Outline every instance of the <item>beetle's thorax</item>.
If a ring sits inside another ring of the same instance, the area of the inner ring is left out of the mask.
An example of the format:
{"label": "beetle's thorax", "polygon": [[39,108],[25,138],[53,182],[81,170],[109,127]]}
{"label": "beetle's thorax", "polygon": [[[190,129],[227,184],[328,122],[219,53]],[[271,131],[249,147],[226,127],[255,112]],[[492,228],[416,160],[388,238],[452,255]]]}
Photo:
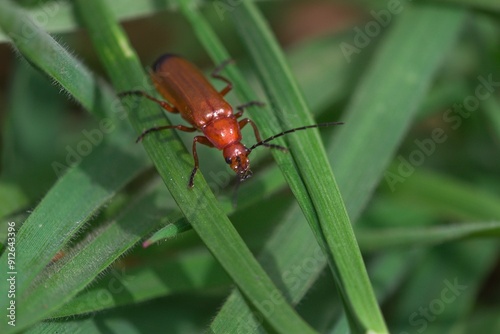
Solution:
{"label": "beetle's thorax", "polygon": [[234,117],[221,117],[214,120],[204,126],[202,130],[204,134],[209,140],[217,149],[221,150],[230,145],[234,143],[239,143],[242,138],[240,128],[237,119]]}

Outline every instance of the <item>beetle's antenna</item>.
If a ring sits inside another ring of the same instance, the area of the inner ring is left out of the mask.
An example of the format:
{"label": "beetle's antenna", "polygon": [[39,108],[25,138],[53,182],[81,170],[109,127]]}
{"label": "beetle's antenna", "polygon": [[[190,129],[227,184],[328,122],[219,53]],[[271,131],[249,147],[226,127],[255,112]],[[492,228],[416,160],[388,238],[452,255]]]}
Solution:
{"label": "beetle's antenna", "polygon": [[329,122],[325,123],[321,123],[313,125],[304,126],[287,130],[278,134],[272,136],[255,144],[249,148],[250,152],[256,148],[257,147],[264,145],[273,140],[286,134],[287,134],[298,131],[314,128],[323,127],[327,127],[336,125],[340,125],[345,124],[342,122]]}

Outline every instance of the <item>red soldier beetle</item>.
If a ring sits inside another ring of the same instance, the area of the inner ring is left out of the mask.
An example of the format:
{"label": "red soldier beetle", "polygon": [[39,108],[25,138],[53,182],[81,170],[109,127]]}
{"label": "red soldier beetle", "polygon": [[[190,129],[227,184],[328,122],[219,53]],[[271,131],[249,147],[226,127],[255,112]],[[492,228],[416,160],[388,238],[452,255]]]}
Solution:
{"label": "red soldier beetle", "polygon": [[[142,91],[129,91],[120,93],[119,96],[137,95],[142,96],[157,103],[164,109],[172,113],[179,113],[192,126],[178,125],[170,125],[153,127],[142,132],[135,142],[139,142],[149,133],[170,129],[175,129],[187,132],[201,131],[205,136],[194,136],[192,150],[194,161],[194,167],[191,173],[188,186],[194,187],[194,178],[199,167],[199,163],[196,148],[197,143],[222,150],[225,161],[242,181],[252,176],[248,156],[258,145],[288,151],[285,147],[267,143],[279,137],[292,132],[313,128],[344,124],[340,122],[324,123],[300,127],[288,130],[262,140],[256,124],[248,118],[238,119],[243,116],[245,108],[252,106],[264,106],[262,102],[252,101],[237,107],[235,114],[231,105],[225,101],[224,96],[232,90],[232,82],[219,74],[232,60],[227,60],[214,69],[210,76],[227,84],[220,92],[213,87],[198,68],[188,61],[176,55],[166,53],[155,62],[150,73],[151,78],[157,90],[168,102],[160,100]],[[241,131],[248,123],[252,127],[257,143],[247,149],[241,142],[242,138]]]}

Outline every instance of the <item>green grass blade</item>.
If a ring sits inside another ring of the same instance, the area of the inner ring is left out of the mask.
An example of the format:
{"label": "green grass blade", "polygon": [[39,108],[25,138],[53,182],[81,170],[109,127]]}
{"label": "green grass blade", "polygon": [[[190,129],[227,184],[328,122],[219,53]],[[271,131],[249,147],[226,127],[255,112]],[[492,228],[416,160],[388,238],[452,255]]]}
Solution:
{"label": "green grass blade", "polygon": [[[19,210],[28,205],[30,198],[20,186],[2,180],[0,183],[0,217],[4,217],[12,213],[17,210]],[[6,237],[7,229],[4,229],[4,231],[1,235]],[[0,238],[2,241],[6,238]]]}
{"label": "green grass blade", "polygon": [[[55,185],[36,208],[20,229],[18,223],[16,240],[17,254],[16,269],[20,274],[16,282],[18,299],[26,295],[28,286],[62,247],[113,195],[147,165],[140,150],[130,150],[130,143],[118,137],[110,141],[106,139],[89,154],[80,165],[69,170]],[[92,112],[96,115],[112,114],[110,106],[115,99],[106,86],[101,84],[78,62],[65,50],[27,17],[25,12],[8,1],[2,1],[0,5],[0,26],[12,32],[15,45],[30,62],[55,80]],[[111,159],[124,167],[115,172],[107,159]],[[22,317],[24,305],[19,305],[19,323],[26,321]],[[27,26],[33,34],[32,37],[21,35]],[[7,254],[5,252],[0,261],[7,268]],[[5,333],[7,324],[3,322],[0,328]],[[115,123],[115,134],[119,134],[119,125]],[[4,307],[7,300],[2,298],[0,304]],[[2,282],[5,282],[6,272],[2,272]]]}
{"label": "green grass blade", "polygon": [[498,144],[499,141],[500,143],[500,113],[497,112],[500,108],[500,99],[495,96],[485,101],[485,112],[487,117],[488,117],[495,135]]}
{"label": "green grass blade", "polygon": [[[96,323],[94,319],[90,318],[84,320],[76,321],[54,322],[43,322],[29,329],[24,333],[29,334],[47,334],[51,333],[66,334],[78,333],[94,334],[102,333],[102,330],[100,329],[100,325]],[[124,332],[124,328],[123,325],[120,329],[122,333],[126,334],[128,332]],[[127,329],[129,327],[124,327]]]}
{"label": "green grass blade", "polygon": [[[318,277],[322,273],[327,262],[325,257],[317,243],[313,234],[307,225],[307,221],[301,211],[297,204],[289,213],[285,223],[276,230],[266,244],[259,256],[259,260],[293,305],[297,305],[302,298]],[[222,308],[210,325],[211,331],[215,333],[234,333],[238,332],[253,333],[266,333],[265,328],[259,318],[254,316],[252,310],[247,306],[241,293],[236,288],[225,302]]]}
{"label": "green grass blade", "polygon": [[[52,259],[56,254],[92,216],[96,214],[98,209],[104,204],[122,187],[146,165],[143,159],[117,151],[117,146],[103,143],[77,167],[72,169],[59,180],[25,222],[17,234],[16,241],[17,256],[16,267],[17,271],[24,274],[17,276],[17,300],[29,299],[28,287],[35,278]],[[31,304],[25,303],[18,306],[18,329],[30,322],[30,318],[24,318],[25,310]],[[123,167],[119,172],[112,170],[107,170],[108,161],[111,157],[115,163]],[[1,263],[7,267],[7,252],[1,257]],[[2,308],[4,303],[7,299],[2,299]],[[7,333],[6,327],[2,332]],[[85,201],[81,201],[82,195]],[[4,322],[1,326],[5,326]]]}
{"label": "green grass blade", "polygon": [[398,198],[404,198],[410,201],[416,205],[424,205],[432,209],[437,211],[440,216],[446,216],[464,221],[469,220],[496,220],[500,219],[500,198],[488,192],[480,190],[479,188],[436,173],[427,172],[423,170],[418,170],[408,178],[403,184],[398,187]]}
{"label": "green grass blade", "polygon": [[[318,130],[297,133],[286,138],[292,155],[308,193],[319,221],[309,220],[309,223],[315,234],[318,242],[326,254],[350,318],[353,331],[362,331],[386,332],[385,324],[373,293],[353,231],[341,196],[319,137]],[[232,16],[239,32],[246,44],[248,50],[257,66],[257,70],[283,129],[292,128],[306,124],[315,124],[293,78],[278,45],[257,9],[251,2],[245,2],[233,11]],[[299,205],[303,198],[298,197]]]}
{"label": "green grass blade", "polygon": [[[180,0],[181,10],[192,26],[200,41],[216,63],[220,63],[231,58],[211,28],[192,3],[186,0]],[[312,202],[309,200],[305,186],[298,174],[296,168],[292,168],[295,164],[292,155],[273,150],[272,152],[291,188],[298,196],[303,199],[303,206],[305,214],[311,220],[317,220]],[[265,138],[282,131],[276,119],[273,114],[269,109],[261,108],[250,108],[248,112],[256,123],[262,136]],[[237,69],[233,67],[229,67],[225,70],[234,85],[234,89],[240,98],[241,103],[257,100],[256,96],[245,79]]]}
{"label": "green grass blade", "polygon": [[114,105],[115,98],[111,92],[110,87],[98,81],[96,77],[78,60],[48,34],[30,17],[27,11],[17,6],[11,1],[1,1],[0,6],[0,29],[7,32],[13,44],[26,59],[35,67],[43,72],[56,83],[61,86],[87,110],[99,117],[107,116],[115,117],[110,106]]}
{"label": "green grass blade", "polygon": [[[29,307],[23,307],[23,322],[19,321],[16,327],[21,328],[44,319],[81,291],[112,263],[140,240],[143,235],[158,227],[160,219],[156,216],[144,216],[144,212],[157,211],[161,218],[167,212],[161,206],[166,200],[164,195],[157,191],[144,196],[131,205],[129,209],[124,211],[116,221],[112,221],[96,230],[88,237],[70,250],[63,258],[44,270],[37,279],[35,286],[31,287],[30,292],[24,299],[18,299],[20,305],[25,305]],[[90,305],[100,305],[95,302]]]}
{"label": "green grass blade", "polygon": [[[48,1],[45,3],[26,9],[26,12],[32,17],[36,18],[38,22],[44,26],[44,30],[51,33],[63,33],[77,30],[80,26],[79,20],[75,17],[71,1]],[[167,9],[174,9],[175,1],[152,2],[148,0],[123,0],[119,2],[111,0],[103,0],[109,5],[114,15],[121,20],[126,20],[143,17]],[[9,33],[0,33],[0,42],[7,41]]]}
{"label": "green grass blade", "polygon": [[184,334],[203,333],[204,326],[210,318],[210,311],[217,307],[220,297],[206,296],[199,299],[199,305],[193,305],[184,294],[167,298],[154,300],[142,305],[137,305],[127,308],[120,308],[92,316],[73,318],[62,320],[41,322],[23,333],[30,334],[54,334],[94,334],[114,333],[127,334],[150,333],[169,333]]}
{"label": "green grass blade", "polygon": [[370,252],[383,250],[393,247],[419,247],[433,245],[470,238],[500,237],[500,222],[479,222],[475,223],[454,224],[443,226],[423,227],[425,228],[408,227],[380,229],[369,229],[367,228],[356,230],[356,235],[360,244],[361,249],[365,252]]}
{"label": "green grass blade", "polygon": [[[369,72],[365,74],[348,111],[350,122],[339,129],[339,136],[335,136],[332,141],[333,149],[329,149],[341,189],[348,194],[346,204],[351,217],[358,217],[372,193],[365,190],[367,183],[372,189],[381,177],[384,170],[383,166],[388,164],[394,151],[402,139],[404,134],[400,129],[407,128],[419,105],[423,101],[425,89],[429,86],[435,72],[442,58],[449,50],[459,31],[465,17],[463,11],[443,10],[424,8],[411,10],[392,27],[377,56],[370,66]],[[391,120],[395,109],[400,117],[394,118],[394,122],[385,122],[387,128],[381,129],[380,122],[372,119],[373,106],[385,103],[388,100],[395,100],[396,104],[389,108],[377,108],[378,117]],[[402,79],[408,71],[407,64],[419,63],[421,56],[428,60],[429,64],[420,63],[420,68],[416,70],[417,76],[413,82],[406,82]],[[298,280],[286,291],[293,296],[303,293],[302,287],[307,285],[307,274],[304,280]],[[214,321],[226,325],[226,329],[232,318],[229,314],[221,312]],[[230,298],[222,310],[231,310],[239,305],[235,298]],[[388,98],[383,95],[392,91],[397,91],[405,95],[400,100],[393,95]],[[285,273],[301,266],[300,262],[287,268],[283,268],[278,279]],[[419,42],[410,46],[405,43],[402,49],[401,44],[404,40],[426,41],[426,43]],[[398,137],[391,134],[393,130],[397,132]],[[443,33],[435,34],[436,28]],[[373,140],[374,135],[380,140]],[[251,328],[257,327],[255,322]],[[394,65],[395,69],[388,72]],[[372,149],[366,149],[370,144]],[[372,172],[375,163],[376,170]]]}
{"label": "green grass blade", "polygon": [[[132,305],[159,297],[178,294],[184,292],[192,292],[207,289],[219,288],[224,285],[228,287],[233,283],[208,252],[194,252],[189,254],[185,254],[171,258],[149,261],[143,261],[140,266],[127,270],[112,269],[95,285],[86,290],[55,312],[51,314],[51,318],[61,318],[95,312],[120,306]],[[175,271],[177,275],[172,275]]]}
{"label": "green grass blade", "polygon": [[[375,320],[372,325],[371,320],[367,321],[366,328],[378,328],[381,332],[385,331],[375,299],[370,289],[367,277],[351,226],[343,205],[332,175],[327,163],[324,168],[314,168],[311,172],[311,167],[325,166],[326,158],[323,151],[318,146],[317,133],[313,140],[308,142],[295,141],[302,153],[301,163],[308,165],[300,174],[317,175],[313,179],[313,185],[306,187],[293,167],[295,155],[274,154],[292,189],[301,203],[303,210],[308,217],[310,222],[315,229],[321,243],[324,243],[321,228],[317,227],[317,209],[323,214],[318,216],[327,222],[342,221],[342,231],[338,237],[342,241],[343,255],[349,255],[340,261],[344,261],[343,268],[350,268],[354,271],[350,278],[345,278],[354,293],[360,297],[358,307],[370,309],[360,319],[366,316]],[[259,50],[258,55],[253,54],[254,57],[265,57],[258,60],[261,64],[265,62],[264,71],[270,71],[267,79],[275,83],[279,77],[285,78],[281,83],[281,87],[274,86],[271,90],[275,93],[279,91],[295,91],[295,95],[280,101],[280,97],[273,96],[285,110],[291,110],[291,106],[300,106],[303,110],[307,109],[303,101],[299,96],[295,85],[289,83],[291,79],[287,70],[276,73],[274,69],[281,68],[282,64],[278,61],[279,66],[273,61],[274,55],[271,51],[270,59],[266,59],[264,50],[276,48],[273,44],[262,40],[260,45],[252,45],[251,38],[259,38],[260,32],[255,32],[253,37],[244,38],[249,45],[249,49]],[[211,52],[216,61],[220,61],[228,57],[226,52],[218,45],[220,43],[200,16],[182,0],[183,6],[181,8],[190,21],[199,36],[201,41],[205,43],[207,51]],[[234,20],[242,26],[243,35],[252,30],[248,28],[261,23],[255,18],[243,18],[239,16]],[[260,127],[263,132],[270,135],[270,115],[256,115],[255,119],[258,125],[267,124]],[[236,87],[244,87],[244,93],[249,91],[240,76],[233,71],[230,75]],[[301,122],[292,124],[288,123],[282,128],[291,128],[295,126],[314,123],[306,113]],[[315,199],[320,201],[319,209],[314,207],[319,205],[310,199],[311,191],[315,194]],[[252,96],[241,93],[246,100],[253,100]],[[323,196],[326,192],[335,193],[335,197]],[[335,212],[340,212],[340,216],[335,216]],[[274,133],[279,132],[275,126]],[[330,209],[333,202],[334,210]],[[235,13],[240,11],[236,8]],[[316,154],[319,149],[320,154]],[[319,159],[322,155],[323,159]]]}
{"label": "green grass blade", "polygon": [[423,101],[439,66],[453,45],[465,19],[464,10],[435,6],[420,5],[407,8],[399,20],[394,23],[377,52],[370,67],[357,88],[346,111],[345,125],[337,131],[328,150],[330,161],[334,165],[340,188],[345,199],[352,220],[356,220],[379,182]]}
{"label": "green grass blade", "polygon": [[[395,308],[391,314],[394,332],[401,332],[422,329],[426,324],[427,332],[436,334],[448,331],[453,327],[467,319],[473,305],[477,302],[481,285],[498,264],[498,258],[499,244],[497,240],[491,240],[483,239],[442,245],[432,249],[419,261],[414,263],[414,270],[408,273],[408,277],[404,285],[404,289],[400,289],[396,297],[391,299],[391,306]],[[445,300],[449,301],[445,307],[439,309],[439,315],[435,311],[434,304],[442,304]],[[424,315],[428,315],[435,321],[429,322]],[[461,261],[450,261],[451,257],[455,257]]]}
{"label": "green grass blade", "polygon": [[[172,140],[167,144],[160,143],[152,136],[144,139],[144,146],[155,164],[158,171],[181,210],[203,241],[251,302],[266,318],[275,329],[281,332],[312,332],[311,328],[299,318],[295,312],[286,302],[254,258],[216,202],[214,196],[201,176],[196,177],[194,190],[187,189],[186,180],[191,168],[186,150],[178,140]],[[98,1],[76,1],[79,12],[83,17],[101,60],[105,65],[117,89],[123,91],[143,86],[147,82],[140,63],[122,31],[105,5]],[[156,115],[158,109],[146,101],[140,110],[135,110],[129,114],[129,118],[138,134],[150,124],[145,123],[144,117]],[[276,296],[273,315],[269,314],[266,309],[270,296]]]}
{"label": "green grass blade", "polygon": [[398,21],[394,23],[378,50],[369,69],[358,87],[346,112],[345,126],[340,128],[328,150],[330,159],[336,170],[336,175],[351,217],[355,221],[369,198],[396,149],[405,134],[427,91],[439,65],[457,37],[465,17],[464,11],[423,5],[407,7]]}
{"label": "green grass blade", "polygon": [[[238,199],[239,203],[237,209],[239,211],[256,203],[270,199],[272,195],[282,188],[285,184],[278,169],[276,168],[270,168],[269,170],[252,178],[252,182],[246,186],[245,191],[238,195]],[[182,233],[192,229],[192,226],[186,220],[181,217],[178,219],[172,218],[172,224],[167,225],[145,241],[144,245],[148,246],[160,240],[174,238]],[[224,208],[224,212],[228,215],[235,212],[235,208],[233,205],[231,198],[224,198],[220,200],[220,205]]]}
{"label": "green grass blade", "polygon": [[[220,61],[221,58],[227,57],[226,53],[219,51],[214,46],[214,41],[213,34],[211,34],[209,29],[203,24],[203,20],[198,16],[196,16],[191,12],[184,9],[184,11],[195,28],[202,42],[210,46],[210,51],[214,56],[215,59]],[[292,189],[296,190],[296,193],[303,194],[299,197],[304,202],[302,207],[305,207],[305,212],[310,214],[310,220],[315,220],[314,207],[307,197],[308,197],[307,190],[305,190],[300,180],[294,180],[294,177],[288,177],[287,180],[292,180],[291,185]],[[323,187],[336,189],[336,185],[332,186],[328,183],[322,183],[326,180],[317,178],[313,188],[317,188],[318,183],[321,189],[316,194],[316,198],[321,198],[324,200],[323,205],[323,211],[329,213],[331,203],[339,203],[338,195],[337,199],[327,198],[326,199],[321,194],[326,193]],[[354,287],[353,291],[365,291],[363,289],[359,289],[359,284],[356,284],[357,281],[365,282],[360,285],[363,286],[368,286],[366,277],[366,273],[359,275],[360,274],[352,275],[354,279],[350,279],[350,281],[354,281],[353,286]],[[271,62],[267,59],[263,59],[262,63],[268,63],[269,67],[264,71],[269,70],[270,73],[268,79],[272,79],[273,83],[275,83],[277,78],[279,78],[281,73],[277,74],[272,72],[276,67],[275,63]],[[309,164],[303,169],[312,170],[311,165],[315,166],[323,164],[322,163],[320,158],[320,161],[312,159],[310,157],[314,157],[321,156],[321,154],[314,154],[309,152],[309,159],[305,159]],[[304,102],[300,99],[293,99],[281,103],[284,105],[291,106],[291,105],[298,106],[305,108]],[[347,234],[351,236],[350,241],[354,240],[349,221],[346,214],[342,215],[342,217],[344,224],[347,228]],[[375,305],[375,309],[378,310],[372,294],[368,293],[364,293],[361,295],[366,296],[361,304],[365,305],[371,303],[366,303],[366,298],[370,299],[370,296],[372,296],[371,306]],[[245,26],[243,30],[247,31],[249,26],[251,26],[255,23],[248,23],[248,21],[242,20],[240,16],[236,21]],[[263,54],[260,50],[270,48],[266,45],[263,47],[254,45],[250,45],[250,49],[259,50],[255,53]],[[361,258],[359,254],[359,249],[357,252],[347,247],[350,250],[345,254],[358,254],[357,263],[362,266]],[[301,144],[303,154],[306,146],[313,147],[313,145],[299,141],[299,147]],[[319,170],[316,174],[322,176],[331,175],[331,171],[327,172]],[[310,124],[314,123],[309,118],[305,117],[301,124]],[[266,124],[265,130],[269,129],[269,121],[263,120],[262,122]],[[340,238],[343,240],[349,240],[349,238],[344,235]],[[272,100],[280,100],[275,94],[272,98]],[[282,92],[283,85],[278,85],[280,92]],[[238,87],[238,80],[234,80],[236,87]],[[259,124],[259,116],[255,117],[255,119]],[[291,89],[296,91],[296,87],[292,85]],[[287,85],[286,81],[290,78],[285,78],[285,86]],[[352,261],[348,261],[350,262],[349,266],[352,267]],[[300,185],[303,188],[297,191]],[[340,203],[341,208],[341,212],[346,213],[342,210],[342,206]],[[288,128],[292,127],[292,125],[288,124]],[[321,230],[317,234],[322,235]],[[235,77],[230,74],[231,79]],[[278,157],[278,161],[280,164],[280,157]],[[332,221],[331,217],[326,218]],[[261,119],[267,117],[261,116]],[[355,242],[351,245],[355,246]],[[326,201],[328,204],[324,205]],[[290,170],[289,166],[287,169]]]}
{"label": "green grass blade", "polygon": [[[10,101],[6,115],[4,119],[5,123],[2,133],[1,181],[5,184],[9,184],[12,195],[0,195],[2,206],[0,210],[0,217],[34,206],[58,178],[54,171],[52,163],[61,159],[56,148],[61,146],[59,134],[64,132],[65,98],[60,95],[58,87],[47,84],[47,78],[24,61],[19,61],[14,68],[14,77],[8,98]],[[16,187],[22,192],[24,198],[19,198]]]}

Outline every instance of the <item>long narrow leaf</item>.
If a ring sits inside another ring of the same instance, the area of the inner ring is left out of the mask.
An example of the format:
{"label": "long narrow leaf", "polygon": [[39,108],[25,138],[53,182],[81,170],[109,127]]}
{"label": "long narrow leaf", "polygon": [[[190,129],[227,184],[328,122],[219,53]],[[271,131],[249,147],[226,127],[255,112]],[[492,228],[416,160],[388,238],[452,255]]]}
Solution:
{"label": "long narrow leaf", "polygon": [[[56,263],[45,269],[37,279],[35,286],[31,288],[29,294],[18,301],[23,307],[23,322],[18,322],[18,326],[22,327],[39,321],[47,317],[83,289],[120,256],[138,242],[142,236],[160,225],[161,219],[167,212],[160,202],[166,202],[165,197],[158,191],[146,195],[133,204],[130,210],[125,210],[121,216],[115,221],[111,221],[107,225],[95,230],[88,238],[72,249],[70,253]],[[144,212],[149,212],[157,210],[158,216],[144,216]]]}
{"label": "long narrow leaf", "polygon": [[[314,210],[319,220],[319,226],[316,220],[308,221],[322,249],[325,253],[343,299],[345,308],[354,331],[364,332],[369,330],[382,333],[387,330],[370,284],[348,215],[324,150],[319,139],[318,130],[313,130],[286,137],[291,149],[291,153],[314,206]],[[266,91],[274,107],[283,128],[293,128],[301,125],[314,123],[313,119],[283,56],[275,40],[257,9],[252,3],[247,1],[234,10],[232,17],[256,65]]]}
{"label": "long narrow leaf", "polygon": [[[186,151],[178,140],[172,140],[167,144],[162,144],[155,140],[154,135],[144,139],[144,145],[173,197],[181,210],[203,241],[255,307],[262,312],[271,325],[280,332],[312,332],[310,328],[284,300],[241,239],[215,200],[214,196],[201,176],[195,178],[196,186],[191,190],[186,187],[186,179],[191,168]],[[82,15],[101,59],[118,90],[126,91],[145,82],[145,77],[140,63],[122,31],[105,5],[98,1],[86,1],[76,1],[78,9]],[[151,103],[140,103],[143,109],[134,111],[129,114],[130,121],[138,133],[150,125],[143,119],[156,113]],[[268,296],[274,296],[275,309],[271,316],[267,310]]]}
{"label": "long narrow leaf", "polygon": [[[377,55],[356,91],[347,113],[348,123],[338,130],[338,135],[331,139],[332,148],[328,150],[331,161],[335,169],[339,184],[345,198],[349,215],[355,220],[359,217],[366,202],[370,199],[372,190],[382,177],[384,166],[389,164],[392,154],[403,138],[404,132],[423,100],[425,91],[429,87],[433,77],[444,55],[448,52],[459,32],[465,17],[463,10],[442,9],[426,7],[422,8],[410,8],[391,28]],[[242,301],[232,295],[212,324],[212,329],[224,332],[228,327],[234,317],[230,310],[241,308]],[[300,276],[288,288],[288,294],[292,296],[302,296],[307,287],[309,275]],[[299,262],[282,269],[276,279],[283,279],[283,275],[301,266]],[[248,328],[258,329],[258,323],[253,319],[249,319]],[[408,64],[419,64],[418,68],[408,66]],[[408,76],[410,71],[412,80],[405,80]],[[283,244],[275,247],[280,248],[287,246]],[[310,272],[311,277],[317,272]],[[389,100],[391,105],[385,105]]]}
{"label": "long narrow leaf", "polygon": [[[31,63],[55,80],[90,111],[98,116],[109,115],[108,123],[114,125],[115,131],[112,136],[107,137],[84,158],[80,165],[70,168],[59,180],[44,198],[19,230],[19,223],[16,228],[16,254],[17,258],[15,269],[19,274],[16,281],[16,292],[19,299],[26,298],[27,290],[36,277],[64,245],[84,226],[86,222],[98,212],[99,208],[111,199],[115,193],[143,169],[147,165],[140,150],[129,149],[130,145],[120,134],[123,127],[116,121],[118,114],[112,112],[111,106],[115,100],[108,87],[99,83],[92,74],[88,71],[65,50],[29,18],[24,11],[20,9],[9,1],[1,1],[0,6],[0,28],[10,31],[16,47]],[[22,317],[23,308],[30,306],[22,303],[18,308],[20,325],[30,320]],[[15,329],[2,322],[0,328],[2,332]],[[4,253],[0,261],[7,268],[8,255]],[[122,167],[118,171],[108,162],[109,158]],[[2,292],[5,285],[7,272],[2,270]],[[8,299],[1,299],[0,305],[7,307]]]}

